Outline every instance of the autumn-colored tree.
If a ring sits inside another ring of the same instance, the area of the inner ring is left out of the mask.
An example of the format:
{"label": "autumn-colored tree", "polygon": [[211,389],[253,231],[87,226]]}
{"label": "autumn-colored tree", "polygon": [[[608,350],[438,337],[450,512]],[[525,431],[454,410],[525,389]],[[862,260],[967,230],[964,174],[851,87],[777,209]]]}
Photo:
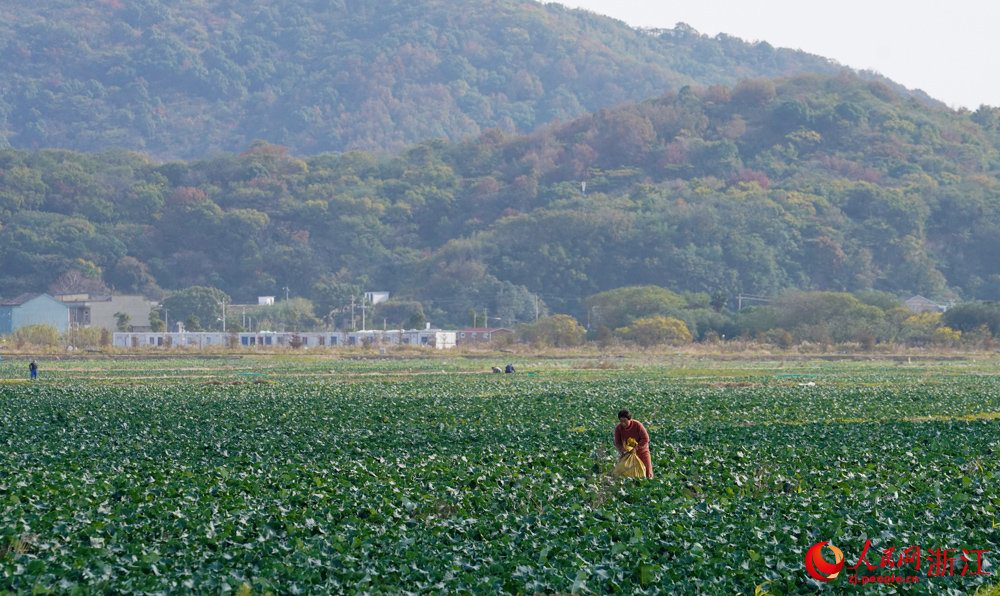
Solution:
{"label": "autumn-colored tree", "polygon": [[633,341],[644,347],[665,344],[676,345],[692,342],[692,336],[685,324],[680,320],[669,317],[656,316],[654,317],[635,320],[629,326],[615,329],[615,334],[627,340]]}
{"label": "autumn-colored tree", "polygon": [[759,79],[745,79],[737,84],[732,93],[732,101],[744,104],[750,106],[755,106],[764,104],[774,99],[776,95],[776,89],[774,81],[767,79]]}
{"label": "autumn-colored tree", "polygon": [[109,288],[101,281],[98,270],[95,277],[90,276],[78,269],[71,269],[62,275],[50,286],[48,290],[50,294],[86,294],[96,296],[107,295],[111,293]]}

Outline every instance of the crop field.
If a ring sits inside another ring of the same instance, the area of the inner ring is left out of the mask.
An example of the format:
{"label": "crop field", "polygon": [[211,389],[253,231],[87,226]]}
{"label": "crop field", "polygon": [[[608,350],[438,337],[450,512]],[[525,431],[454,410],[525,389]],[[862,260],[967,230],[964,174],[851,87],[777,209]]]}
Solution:
{"label": "crop field", "polygon": [[[0,372],[0,594],[613,594],[971,594],[1000,582],[1000,367],[996,361],[941,363],[741,363],[679,359],[625,359],[611,366],[581,360],[516,360],[517,375],[483,374],[490,363],[461,359],[389,360],[294,358],[150,360],[137,362],[45,360],[38,383],[25,382],[27,363],[3,359]],[[612,480],[614,414],[625,406],[650,430],[654,480]],[[846,565],[831,582],[811,578],[804,565],[807,550],[822,541],[841,549]],[[916,545],[921,555],[894,568],[884,565]],[[862,579],[896,575],[917,581],[861,584]]]}

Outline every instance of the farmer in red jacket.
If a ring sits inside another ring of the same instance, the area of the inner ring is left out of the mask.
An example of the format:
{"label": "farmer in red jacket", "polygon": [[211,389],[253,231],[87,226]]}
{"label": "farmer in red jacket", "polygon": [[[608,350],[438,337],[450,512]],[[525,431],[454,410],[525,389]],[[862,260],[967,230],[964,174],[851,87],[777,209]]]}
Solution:
{"label": "farmer in red jacket", "polygon": [[615,445],[620,454],[620,459],[626,455],[625,444],[630,437],[637,441],[636,454],[645,466],[647,478],[653,478],[651,459],[649,448],[649,436],[642,424],[632,419],[631,413],[627,409],[623,409],[618,412],[619,424],[615,426],[614,435]]}

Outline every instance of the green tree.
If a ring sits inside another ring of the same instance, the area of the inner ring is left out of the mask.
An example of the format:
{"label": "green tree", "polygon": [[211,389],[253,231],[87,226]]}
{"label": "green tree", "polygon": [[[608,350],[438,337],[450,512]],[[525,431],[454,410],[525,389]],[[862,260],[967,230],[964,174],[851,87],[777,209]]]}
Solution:
{"label": "green tree", "polygon": [[666,316],[675,314],[686,307],[686,301],[679,295],[667,289],[655,286],[630,286],[607,291],[587,297],[581,307],[591,314],[592,324],[604,325],[610,328],[619,328],[628,326],[630,322],[636,319],[660,315]]}
{"label": "green tree", "polygon": [[860,303],[878,307],[883,311],[887,312],[895,308],[905,307],[905,300],[890,292],[866,289],[853,292],[852,294]]}
{"label": "green tree", "polygon": [[183,321],[185,329],[192,332],[197,332],[204,331],[200,323],[200,318],[196,315],[192,313],[187,316]]}
{"label": "green tree", "polygon": [[[314,306],[312,302],[304,298],[292,298],[269,305],[259,305],[247,310],[247,315],[254,318],[257,328],[279,327],[284,330],[301,331],[311,329],[319,325],[320,321],[315,315]],[[369,311],[369,329],[371,320]]]}
{"label": "green tree", "polygon": [[[398,328],[406,325],[412,320],[416,321],[417,319],[424,318],[422,304],[417,301],[393,298],[375,305],[372,320],[375,321],[375,326],[381,326],[383,320],[388,328]],[[424,323],[418,322],[419,326],[422,327]],[[417,328],[411,326],[407,328]]]}
{"label": "green tree", "polygon": [[364,289],[362,283],[339,282],[335,276],[323,276],[312,286],[311,297],[316,310],[322,317],[342,315],[349,312],[353,300],[358,307],[364,298]]}
{"label": "green tree", "polygon": [[414,311],[411,315],[407,322],[406,327],[409,329],[423,329],[427,321],[427,319],[422,310],[418,311]]}
{"label": "green tree", "polygon": [[601,325],[597,327],[596,336],[596,340],[600,348],[605,348],[610,347],[614,342],[614,334],[606,325]]}
{"label": "green tree", "polygon": [[470,309],[467,311],[468,319],[468,323],[470,327],[488,327],[488,317],[486,312],[479,312],[474,309]]}
{"label": "green tree", "polygon": [[863,304],[851,294],[830,292],[786,292],[772,302],[779,313],[778,326],[791,332],[799,339],[818,341],[820,337],[824,338],[828,337],[837,342],[854,341],[862,333],[884,335],[885,312],[876,306]]}
{"label": "green tree", "polygon": [[118,261],[109,277],[109,281],[118,293],[152,295],[159,293],[156,283],[156,279],[150,274],[148,266],[132,256],[126,256]]}
{"label": "green tree", "polygon": [[958,304],[948,309],[942,316],[942,323],[949,328],[966,333],[972,332],[985,325],[993,336],[1000,335],[1000,302],[967,302]]}
{"label": "green tree", "polygon": [[115,312],[114,316],[116,320],[116,326],[117,330],[121,332],[127,332],[130,328],[130,322],[131,318],[129,314],[122,312]]}
{"label": "green tree", "polygon": [[553,315],[544,317],[533,323],[522,324],[517,327],[517,332],[520,339],[541,347],[571,347],[580,345],[585,341],[586,330],[572,317],[568,315]]}
{"label": "green tree", "polygon": [[215,322],[215,324],[209,324],[209,328],[221,330],[222,302],[231,303],[229,296],[216,288],[200,286],[194,286],[174,293],[163,300],[163,307],[169,311],[171,319],[186,321],[190,315],[195,315],[199,321]]}
{"label": "green tree", "polygon": [[149,321],[151,331],[156,332],[162,332],[166,331],[165,321],[162,319],[158,310],[150,310]]}
{"label": "green tree", "polygon": [[729,294],[724,291],[717,291],[712,295],[710,305],[715,312],[722,312],[729,300]]}

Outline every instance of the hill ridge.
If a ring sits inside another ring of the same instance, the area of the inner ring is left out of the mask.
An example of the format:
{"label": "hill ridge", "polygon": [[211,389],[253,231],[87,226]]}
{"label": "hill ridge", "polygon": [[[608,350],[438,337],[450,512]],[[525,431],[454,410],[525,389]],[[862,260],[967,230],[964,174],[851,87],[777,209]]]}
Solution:
{"label": "hill ridge", "polygon": [[472,4],[458,0],[333,2],[323,6],[291,0],[224,2],[220,0],[165,2],[159,0],[66,2],[43,0],[25,5],[4,0],[0,5],[11,18],[0,20],[0,46],[11,59],[0,65],[0,138],[16,148],[58,148],[98,152],[115,146],[145,152],[160,158],[200,159],[214,151],[240,151],[257,139],[284,145],[303,155],[345,150],[398,151],[431,136],[458,141],[492,127],[527,133],[552,120],[563,121],[628,100],[639,101],[690,85],[734,84],[741,78],[787,76],[810,70],[834,75],[844,67],[817,56],[726,36],[709,38],[684,25],[652,35],[596,13],[522,0],[493,0]]}

